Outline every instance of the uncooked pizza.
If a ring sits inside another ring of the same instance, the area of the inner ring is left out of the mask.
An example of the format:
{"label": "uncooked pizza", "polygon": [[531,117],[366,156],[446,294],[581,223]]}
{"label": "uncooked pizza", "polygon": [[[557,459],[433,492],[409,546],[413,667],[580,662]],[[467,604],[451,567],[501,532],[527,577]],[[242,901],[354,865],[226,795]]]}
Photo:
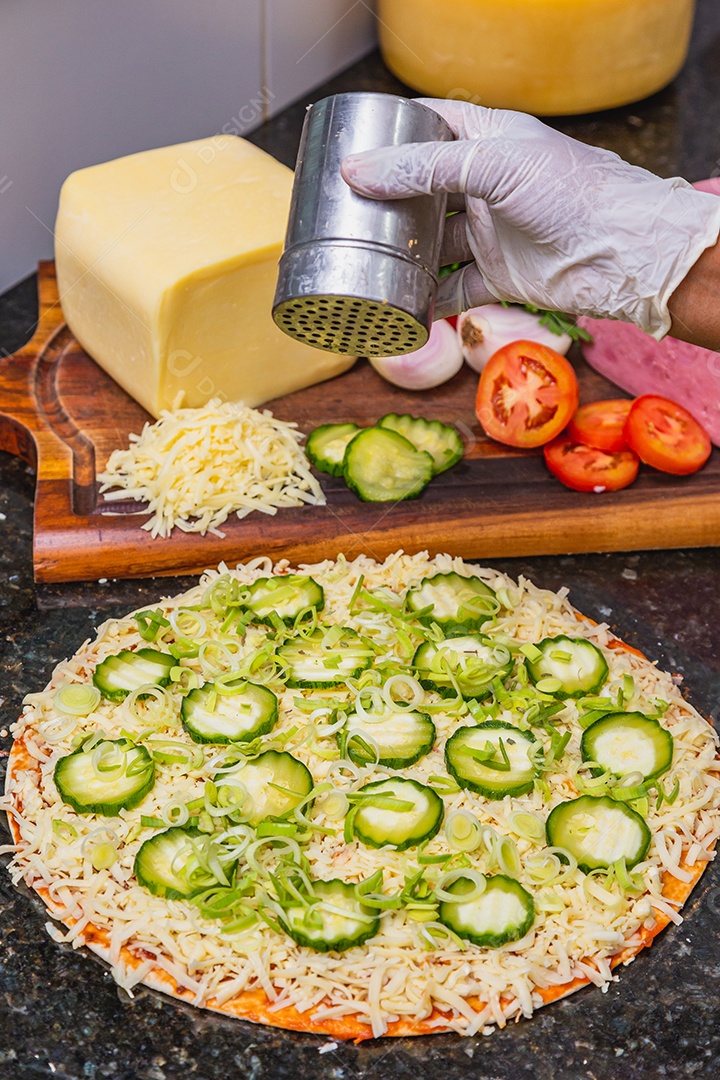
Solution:
{"label": "uncooked pizza", "polygon": [[207,573],[195,589],[108,623],[56,670],[46,689],[29,695],[14,734],[5,801],[16,843],[10,871],[38,891],[55,921],[47,925],[56,940],[87,945],[108,962],[118,983],[129,991],[140,982],[201,1006],[271,1025],[357,1039],[438,1032],[488,1033],[589,982],[603,988],[669,922],[680,923],[679,910],[707,864],[720,831],[720,767],[713,728],[681,697],[672,677],[572,608],[566,596],[451,557],[395,554],[381,564],[364,557],[293,568],[264,559]]}

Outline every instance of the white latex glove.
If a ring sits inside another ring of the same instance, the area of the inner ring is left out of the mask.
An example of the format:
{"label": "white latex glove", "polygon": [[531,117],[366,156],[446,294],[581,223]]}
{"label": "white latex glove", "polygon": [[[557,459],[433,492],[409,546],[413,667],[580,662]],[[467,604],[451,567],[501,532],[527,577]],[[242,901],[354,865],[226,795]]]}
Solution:
{"label": "white latex glove", "polygon": [[456,142],[410,144],[373,150],[346,158],[341,168],[344,178],[358,193],[377,199],[402,198],[423,193],[444,192],[465,194],[462,212],[447,219],[442,262],[476,260],[442,281],[435,314],[436,319],[497,299],[519,302],[570,313],[624,319],[661,339],[671,327],[668,300],[705,249],[716,243],[720,230],[720,199],[697,191],[682,178],[663,179],[629,164],[612,152],[580,143],[525,114],[485,108],[458,101],[418,99],[444,117],[456,134]]}

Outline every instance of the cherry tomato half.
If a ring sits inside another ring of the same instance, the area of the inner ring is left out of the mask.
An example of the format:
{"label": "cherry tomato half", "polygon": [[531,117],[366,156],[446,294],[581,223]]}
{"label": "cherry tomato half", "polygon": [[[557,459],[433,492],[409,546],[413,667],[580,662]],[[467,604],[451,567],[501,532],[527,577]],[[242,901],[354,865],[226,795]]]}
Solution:
{"label": "cherry tomato half", "polygon": [[630,450],[614,452],[605,451],[574,441],[566,432],[542,448],[544,457],[548,468],[562,483],[576,491],[597,493],[620,490],[635,481],[639,468],[639,460],[636,454]]}
{"label": "cherry tomato half", "polygon": [[593,402],[580,407],[571,420],[567,430],[568,435],[575,441],[603,450],[615,452],[629,449],[624,434],[625,425],[633,402],[628,399],[612,399]]}
{"label": "cherry tomato half", "polygon": [[476,414],[488,437],[508,445],[525,448],[538,447],[550,441],[564,429],[578,406],[578,382],[572,366],[563,356],[548,347],[534,342],[521,340],[506,345],[491,356],[481,374],[476,401]]}
{"label": "cherry tomato half", "polygon": [[629,445],[644,462],[659,470],[678,475],[685,475],[695,472],[703,466],[710,455],[712,448],[709,436],[700,423],[683,407],[662,396],[645,394],[634,401],[626,422],[625,437]]}

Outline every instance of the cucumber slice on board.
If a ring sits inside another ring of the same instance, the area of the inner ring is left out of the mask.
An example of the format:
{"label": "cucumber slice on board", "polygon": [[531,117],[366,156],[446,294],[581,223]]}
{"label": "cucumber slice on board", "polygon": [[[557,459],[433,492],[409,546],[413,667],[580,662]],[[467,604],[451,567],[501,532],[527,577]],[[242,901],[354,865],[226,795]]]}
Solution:
{"label": "cucumber slice on board", "polygon": [[243,820],[254,828],[261,822],[269,818],[280,818],[287,815],[309,795],[314,783],[312,775],[304,764],[287,752],[280,752],[269,750],[230,769],[217,774],[212,779],[220,794],[224,788],[230,793],[241,784],[241,790],[247,799],[241,806]]}
{"label": "cucumber slice on board", "polygon": [[358,634],[350,628],[342,628],[342,636],[333,639],[331,644],[325,644],[328,631],[322,628],[318,628],[307,637],[294,639],[278,648],[276,655],[288,675],[286,686],[293,688],[319,688],[341,684],[349,677],[356,677],[371,664],[373,653],[362,641]]}
{"label": "cucumber slice on board", "polygon": [[523,731],[502,721],[489,721],[480,725],[463,727],[457,730],[448,740],[445,747],[445,758],[447,770],[461,787],[475,792],[489,799],[503,799],[506,795],[519,796],[532,790],[537,771],[529,756],[529,752],[536,740],[530,731]]}
{"label": "cucumber slice on board", "polygon": [[433,459],[433,469],[434,475],[440,474],[455,464],[462,458],[464,450],[462,440],[455,428],[436,420],[430,421],[421,417],[415,417],[409,414],[388,413],[377,422],[377,426],[395,431],[408,440],[419,450],[428,452]]}
{"label": "cucumber slice on board", "polygon": [[207,682],[184,697],[181,708],[181,717],[184,728],[195,742],[221,744],[250,741],[271,731],[278,719],[278,700],[275,694],[264,686],[247,681],[242,681],[237,684],[238,691],[230,695],[216,691],[214,682]]}
{"label": "cucumber slice on board", "polygon": [[172,655],[148,648],[141,648],[136,650],[124,650],[108,657],[98,664],[93,674],[93,683],[107,700],[115,702],[121,701],[133,691],[150,684],[163,687],[169,683],[171,670],[178,662]]}
{"label": "cucumber slice on board", "polygon": [[342,476],[345,450],[349,442],[361,429],[353,423],[323,425],[310,432],[305,443],[305,453],[312,464],[320,471],[333,476]]}
{"label": "cucumber slice on board", "polygon": [[608,664],[601,650],[585,638],[573,638],[563,635],[544,639],[534,645],[542,655],[536,660],[526,662],[528,671],[533,682],[540,690],[562,699],[597,693],[608,677]]}
{"label": "cucumber slice on board", "polygon": [[375,761],[374,754],[368,755],[356,734],[362,738],[371,737],[380,755],[378,763],[391,769],[401,769],[412,765],[431,750],[435,741],[436,729],[430,717],[426,713],[404,710],[398,710],[381,714],[369,720],[355,713],[349,714],[345,728],[337,734],[338,745],[347,735],[347,756],[356,764],[362,766]]}
{"label": "cucumber slice on board", "polygon": [[[222,882],[208,870],[201,868],[193,843],[194,838],[203,839],[202,834],[197,829],[172,827],[145,840],[137,851],[134,864],[134,873],[139,883],[155,895],[171,899],[186,899]],[[220,854],[220,865],[229,880],[232,876],[237,860],[224,860]]]}
{"label": "cucumber slice on board", "polygon": [[661,726],[657,720],[649,718],[638,712],[621,712],[609,714],[596,720],[584,731],[581,742],[581,753],[583,760],[595,762],[602,768],[594,771],[597,775],[603,768],[620,777],[635,772],[641,773],[645,782],[655,779],[671,768],[675,743],[670,732]]}
{"label": "cucumber slice on board", "polygon": [[402,778],[390,778],[365,784],[356,794],[360,796],[353,824],[354,834],[365,845],[376,848],[392,845],[399,852],[433,838],[441,827],[444,811],[443,801],[432,789],[413,780]]}
{"label": "cucumber slice on board", "polygon": [[489,638],[478,635],[468,635],[437,642],[425,642],[419,646],[414,655],[412,663],[422,687],[435,691],[444,697],[455,697],[456,691],[447,669],[448,665],[464,699],[481,699],[492,693],[492,680],[497,677],[504,679],[509,675],[513,667],[513,660],[506,649],[500,648]]}
{"label": "cucumber slice on board", "polygon": [[299,614],[309,608],[321,611],[324,606],[324,589],[308,575],[281,575],[257,579],[249,588],[249,597],[244,606],[253,613],[256,622],[271,624],[270,614],[273,613],[286,623],[292,623]]}
{"label": "cucumber slice on board", "polygon": [[452,572],[438,574],[422,580],[418,588],[409,591],[407,599],[408,608],[412,611],[419,612],[431,607],[431,611],[418,617],[421,623],[428,626],[436,622],[448,636],[463,636],[477,630],[500,608],[494,591],[476,576],[466,577]]}
{"label": "cucumber slice on board", "polygon": [[315,900],[309,907],[301,905],[286,907],[282,916],[278,916],[287,934],[298,944],[321,952],[342,951],[362,944],[378,932],[380,919],[378,913],[357,899],[355,885],[336,879],[327,881],[316,880],[312,882]]}
{"label": "cucumber slice on board", "polygon": [[467,878],[459,878],[447,887],[446,891],[458,899],[450,901],[441,901],[438,913],[438,920],[459,936],[479,946],[494,948],[522,938],[530,929],[535,919],[535,909],[532,895],[512,878],[499,874],[488,878],[485,890],[475,899],[463,901],[463,894],[470,895],[475,888],[474,882]]}
{"label": "cucumber slice on board", "polygon": [[344,456],[343,473],[347,485],[361,500],[371,502],[393,502],[417,497],[423,492],[433,475],[434,462],[430,454],[417,450],[411,442],[395,432],[377,427],[372,427],[359,432],[348,444]]}
{"label": "cucumber slice on board", "polygon": [[121,809],[129,810],[139,805],[152,788],[155,781],[155,765],[146,747],[122,740],[102,740],[91,749],[85,750],[81,747],[57,761],[54,771],[54,780],[63,802],[70,806],[79,814],[97,814],[115,817]]}
{"label": "cucumber slice on board", "polygon": [[651,840],[651,833],[643,817],[624,803],[607,796],[599,797],[584,795],[576,799],[558,804],[550,813],[546,822],[546,834],[549,845],[565,849],[577,859],[579,868],[587,873],[595,869],[608,868],[623,857],[629,870],[646,856]]}

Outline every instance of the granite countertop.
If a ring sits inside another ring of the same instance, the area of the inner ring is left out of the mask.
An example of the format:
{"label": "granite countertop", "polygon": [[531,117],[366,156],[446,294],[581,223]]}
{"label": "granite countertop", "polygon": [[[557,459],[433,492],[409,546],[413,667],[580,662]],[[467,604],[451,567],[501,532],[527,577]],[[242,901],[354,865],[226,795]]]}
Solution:
{"label": "granite countertop", "polygon": [[[485,1039],[444,1036],[335,1046],[322,1037],[282,1032],[207,1014],[140,988],[132,1000],[116,986],[105,968],[86,953],[53,942],[44,929],[46,918],[41,903],[24,889],[14,890],[5,871],[0,869],[0,1078],[31,1076],[125,1080],[212,1080],[234,1076],[259,1080],[294,1076],[373,1080],[443,1078],[603,1080],[717,1076],[720,1056],[720,871],[711,866],[687,906],[683,925],[669,929],[613,983],[606,994],[589,988]],[[714,720],[720,713],[720,643],[716,632],[720,586],[720,553],[706,550],[495,560],[499,568],[515,575],[522,572],[549,589],[567,585],[576,607],[603,621],[661,665],[682,676],[689,701]],[[33,585],[31,559],[33,475],[24,464],[0,453],[0,743],[8,749],[7,727],[17,715],[23,695],[44,685],[54,664],[74,651],[102,619],[188,586],[189,579],[41,587]],[[714,0],[701,0],[690,61],[675,85],[641,104],[602,114],[558,121],[558,126],[577,137],[607,147],[663,175],[681,174],[693,181],[714,173],[720,152],[720,12]],[[0,298],[0,350],[10,353],[29,337],[35,316],[34,280],[30,279]],[[306,102],[300,102],[250,136],[256,143],[292,166]],[[313,95],[352,89],[406,90],[384,68],[378,55],[371,55]]]}

